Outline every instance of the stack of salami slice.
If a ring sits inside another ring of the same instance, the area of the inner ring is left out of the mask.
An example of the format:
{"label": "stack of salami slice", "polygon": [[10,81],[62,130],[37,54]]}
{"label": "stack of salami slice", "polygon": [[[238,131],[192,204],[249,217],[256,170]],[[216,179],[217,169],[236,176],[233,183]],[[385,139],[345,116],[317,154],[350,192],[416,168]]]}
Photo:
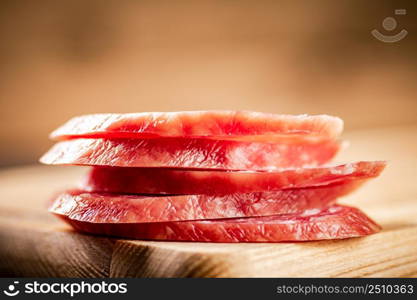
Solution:
{"label": "stack of salami slice", "polygon": [[348,238],[368,235],[381,230],[378,225],[357,208],[335,204],[337,199],[352,192],[369,179],[378,176],[385,167],[385,161],[367,161],[328,165],[340,148],[339,136],[344,124],[339,118],[323,115],[279,115],[251,112],[229,111],[200,111],[196,112],[109,114],[86,115],[72,119],[52,133],[51,137],[58,142],[41,158],[41,162],[48,164],[92,166],[78,189],[64,191],[55,198],[49,210],[81,232],[140,239],[212,242],[263,242],[304,241]]}

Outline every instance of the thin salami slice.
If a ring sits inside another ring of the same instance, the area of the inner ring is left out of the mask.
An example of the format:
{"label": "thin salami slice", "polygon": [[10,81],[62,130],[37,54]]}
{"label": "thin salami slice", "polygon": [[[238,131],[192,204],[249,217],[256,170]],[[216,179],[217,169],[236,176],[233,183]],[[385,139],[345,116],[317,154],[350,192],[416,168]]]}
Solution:
{"label": "thin salami slice", "polygon": [[336,140],[310,139],[279,143],[266,143],[185,138],[128,139],[100,139],[76,139],[57,143],[39,160],[46,164],[59,164],[105,166],[130,167],[160,167],[222,169],[237,170],[241,169],[252,170],[272,169],[290,167],[312,166],[324,164],[333,158],[340,148],[339,144]]}
{"label": "thin salami slice", "polygon": [[349,206],[335,205],[321,211],[311,210],[301,214],[295,214],[246,218],[190,221],[150,223],[93,223],[71,219],[65,216],[60,216],[77,230],[88,233],[136,239],[176,241],[205,242],[223,242],[227,243],[242,242],[284,242],[307,241],[334,239],[341,239],[365,236],[380,231],[380,226],[358,209]]}
{"label": "thin salami slice", "polygon": [[168,168],[130,168],[108,167],[93,167],[81,186],[84,190],[92,192],[103,192],[137,194],[194,194],[221,195],[239,193],[274,191],[290,188],[298,188],[325,185],[347,180],[372,178],[378,176],[385,166],[385,162],[381,161],[370,162],[363,161],[333,166],[328,166],[305,168],[295,168],[272,171],[228,171],[206,170],[184,170]]}
{"label": "thin salami slice", "polygon": [[282,115],[245,111],[184,111],[182,112],[155,112],[120,114],[98,114],[79,116],[70,120],[51,134],[51,138],[59,140],[82,137],[125,138],[180,137],[206,137],[218,139],[238,139],[271,141],[275,136],[286,135],[305,135],[320,136],[324,138],[334,138],[340,135],[343,128],[343,121],[339,118],[326,115]]}
{"label": "thin salami slice", "polygon": [[318,187],[299,189],[290,189],[273,192],[265,192],[242,194],[235,194],[223,196],[191,195],[164,196],[150,195],[126,195],[103,193],[91,193],[79,190],[69,190],[58,195],[50,207],[52,213],[66,216],[70,219],[86,222],[101,223],[144,223],[191,220],[263,216],[282,214],[301,213],[306,210],[317,209],[322,209],[334,203],[336,199],[351,192],[361,185],[362,181],[348,181],[342,183]]}

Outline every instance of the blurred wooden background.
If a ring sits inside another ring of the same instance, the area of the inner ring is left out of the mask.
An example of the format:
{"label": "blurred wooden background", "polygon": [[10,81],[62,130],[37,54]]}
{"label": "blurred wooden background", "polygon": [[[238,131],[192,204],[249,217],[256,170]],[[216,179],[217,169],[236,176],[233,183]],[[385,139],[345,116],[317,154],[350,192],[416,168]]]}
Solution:
{"label": "blurred wooden background", "polygon": [[[337,115],[345,119],[347,129],[417,123],[417,17],[417,1],[367,1],[353,0],[239,1],[235,0],[209,1],[80,1],[20,1],[2,0],[0,6],[0,167],[34,162],[52,144],[46,138],[50,131],[74,115],[97,112],[163,111],[205,109],[242,109],[281,113],[325,113]],[[378,41],[369,32],[375,28],[390,36],[405,28],[409,35],[400,42],[389,44]],[[388,15],[396,18],[399,26],[392,32],[384,31],[381,23]],[[407,8],[407,15],[395,16],[394,9]]]}

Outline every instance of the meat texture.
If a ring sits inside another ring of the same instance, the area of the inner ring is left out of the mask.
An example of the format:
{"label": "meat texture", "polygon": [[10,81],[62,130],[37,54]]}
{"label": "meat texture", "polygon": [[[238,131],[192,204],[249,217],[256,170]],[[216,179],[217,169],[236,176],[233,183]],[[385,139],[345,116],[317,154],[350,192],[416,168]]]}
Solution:
{"label": "meat texture", "polygon": [[91,193],[79,190],[70,190],[57,195],[50,208],[50,212],[78,221],[98,223],[143,223],[209,219],[263,216],[282,214],[301,213],[306,210],[317,209],[322,209],[334,203],[336,199],[353,191],[362,184],[362,180],[352,180],[341,183],[318,187],[299,189],[290,189],[273,192],[265,192],[242,194],[233,194],[222,196],[194,195],[161,196],[155,195],[126,195],[102,193]]}
{"label": "meat texture", "polygon": [[108,167],[93,167],[80,187],[85,191],[96,192],[126,193],[133,194],[191,194],[222,195],[240,193],[275,191],[283,189],[319,186],[349,180],[357,180],[370,178],[378,176],[385,166],[385,162],[381,161],[368,162],[363,161],[347,164],[306,168],[295,168],[272,171],[241,171],[185,170],[166,168],[130,168]]}
{"label": "meat texture", "polygon": [[283,242],[308,241],[334,239],[341,239],[364,236],[380,231],[380,226],[373,221],[357,208],[339,205],[335,205],[321,211],[317,210],[310,210],[302,214],[294,214],[246,218],[190,221],[150,223],[93,223],[71,219],[65,216],[60,216],[77,230],[88,233],[139,239],[154,240],[233,243],[238,242]]}
{"label": "meat texture", "polygon": [[134,167],[163,167],[241,170],[256,170],[321,165],[332,159],[338,151],[340,147],[339,143],[334,140],[311,138],[305,138],[277,143],[267,143],[187,138],[124,139],[76,139],[57,143],[39,160],[44,164],[53,164],[86,165],[101,166]]}
{"label": "meat texture", "polygon": [[340,135],[343,129],[343,121],[339,118],[326,115],[282,115],[245,111],[186,111],[182,112],[160,112],[117,114],[98,114],[79,116],[70,120],[51,134],[51,138],[59,140],[82,137],[125,138],[178,137],[205,137],[219,139],[236,139],[270,141],[275,138],[280,139],[280,135],[303,135],[320,136],[324,138],[334,138]]}

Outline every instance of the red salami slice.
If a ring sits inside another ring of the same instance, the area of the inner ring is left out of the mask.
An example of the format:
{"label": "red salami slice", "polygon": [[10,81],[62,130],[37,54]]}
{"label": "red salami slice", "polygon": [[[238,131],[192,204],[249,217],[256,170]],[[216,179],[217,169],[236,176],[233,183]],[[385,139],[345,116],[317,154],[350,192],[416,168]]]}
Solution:
{"label": "red salami slice", "polygon": [[115,236],[136,239],[182,241],[205,242],[273,242],[296,241],[308,241],[332,239],[340,239],[364,236],[380,231],[380,226],[373,221],[357,208],[339,205],[335,205],[321,211],[313,210],[307,211],[303,214],[295,214],[246,218],[210,220],[150,223],[92,223],[70,219],[65,216],[60,216],[79,231],[95,234]]}
{"label": "red salami slice", "polygon": [[336,199],[353,191],[360,185],[363,181],[350,181],[339,184],[301,189],[291,189],[274,192],[266,192],[242,194],[235,194],[223,196],[191,195],[164,196],[148,195],[125,195],[101,193],[90,193],[79,190],[66,191],[58,195],[50,208],[51,212],[78,221],[98,223],[144,223],[191,220],[207,219],[230,218],[256,216],[264,216],[280,214],[301,213],[306,210],[315,209],[322,209],[330,204],[334,203]]}
{"label": "red salami slice", "polygon": [[120,114],[102,114],[86,115],[73,118],[52,133],[51,137],[58,140],[81,137],[125,138],[129,137],[133,138],[166,137],[208,137],[218,139],[223,138],[228,139],[232,138],[268,141],[272,140],[274,135],[309,135],[320,136],[324,138],[335,138],[340,134],[343,128],[343,122],[340,118],[324,115],[309,116],[305,115],[281,115],[244,111],[186,111],[184,112],[159,112]]}
{"label": "red salami slice", "polygon": [[251,171],[184,170],[168,168],[129,168],[107,167],[93,167],[91,171],[87,176],[82,187],[86,191],[138,194],[199,194],[218,195],[270,191],[275,191],[283,189],[317,186],[354,179],[364,179],[378,176],[385,166],[385,162],[376,161],[374,162],[359,162],[333,166],[324,166],[320,167],[284,169],[279,171],[261,171],[257,172]]}
{"label": "red salami slice", "polygon": [[273,169],[281,167],[298,167],[324,164],[334,157],[340,147],[338,142],[334,140],[329,140],[306,138],[302,141],[279,143],[264,143],[202,139],[178,138],[134,139],[103,139],[76,139],[57,143],[39,160],[46,164],[60,164],[83,165],[128,167],[160,167],[220,169],[238,170],[243,169],[250,170]]}

